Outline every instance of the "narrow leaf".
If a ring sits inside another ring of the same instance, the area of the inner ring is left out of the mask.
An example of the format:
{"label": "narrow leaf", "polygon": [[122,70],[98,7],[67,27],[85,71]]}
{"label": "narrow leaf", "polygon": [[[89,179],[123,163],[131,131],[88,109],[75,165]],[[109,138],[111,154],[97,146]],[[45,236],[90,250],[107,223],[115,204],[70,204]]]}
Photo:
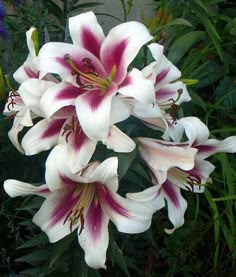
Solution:
{"label": "narrow leaf", "polygon": [[177,64],[181,59],[189,50],[193,45],[200,41],[204,40],[206,36],[206,33],[202,31],[194,31],[185,34],[177,39],[171,46],[168,52],[168,58],[175,64]]}

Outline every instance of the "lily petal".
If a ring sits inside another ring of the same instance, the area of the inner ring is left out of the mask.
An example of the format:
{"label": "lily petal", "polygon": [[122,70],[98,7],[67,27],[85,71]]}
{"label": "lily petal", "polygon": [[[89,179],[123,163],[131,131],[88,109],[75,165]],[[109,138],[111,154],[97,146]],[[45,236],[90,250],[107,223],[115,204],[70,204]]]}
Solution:
{"label": "lily petal", "polygon": [[[82,167],[86,166],[89,161],[91,158],[96,148],[97,141],[89,139],[84,133],[80,126],[78,122],[77,123],[75,122],[71,123],[71,116],[64,124],[62,128],[58,143],[60,143],[66,145],[68,153],[68,163],[69,167],[73,173],[79,172],[80,171]],[[74,130],[70,130],[66,131],[66,127],[71,125],[68,124],[72,124],[76,126],[73,126]]]}
{"label": "lily petal", "polygon": [[76,185],[81,182],[84,182],[84,178],[81,176],[73,174],[70,169],[67,162],[66,164],[64,160],[68,160],[68,154],[67,150],[66,145],[61,144],[57,144],[50,153],[46,161],[46,169],[45,176],[46,182],[49,187],[51,191],[55,191],[59,189],[67,189],[71,187]]}
{"label": "lily petal", "polygon": [[104,186],[99,186],[99,198],[102,199],[101,204],[103,209],[116,226],[119,231],[121,232],[133,234],[134,233],[138,233],[146,231],[150,227],[151,223],[152,211],[151,211],[141,203],[136,202],[129,199],[126,199],[111,191]]}
{"label": "lily petal", "polygon": [[181,227],[184,223],[184,215],[187,208],[187,202],[182,196],[180,192],[180,189],[169,182],[167,181],[163,184],[161,189],[167,201],[168,211],[168,216],[170,220],[174,226],[174,228],[170,229],[165,229],[166,233],[170,234],[173,233],[176,228]]}
{"label": "lily petal", "polygon": [[33,32],[36,32],[37,31],[35,27],[31,27],[26,33],[26,39],[29,52],[32,58],[36,57],[35,45],[33,40],[32,37]]}
{"label": "lily petal", "polygon": [[100,56],[100,48],[103,41],[105,37],[102,29],[100,25],[98,24],[97,19],[93,12],[89,12],[85,13],[72,17],[69,18],[69,29],[73,44],[77,45],[86,49],[95,55],[95,56],[99,58]]}
{"label": "lily petal", "polygon": [[77,115],[80,123],[84,132],[89,138],[97,140],[102,140],[107,138],[109,132],[110,122],[110,114],[112,98],[114,97],[117,91],[117,87],[113,82],[107,91],[102,95],[100,90],[91,90],[86,93],[81,95],[77,98],[75,102]]}
{"label": "lily petal", "polygon": [[110,116],[110,123],[111,125],[125,120],[126,119],[130,116],[130,107],[128,103],[125,100],[118,96],[114,96],[112,99],[111,105]]}
{"label": "lily petal", "polygon": [[116,192],[118,188],[118,177],[117,173],[118,165],[118,158],[116,157],[112,157],[105,160],[92,171],[91,174],[86,176],[87,178],[86,182],[92,183],[94,182],[98,182],[102,184],[108,188],[108,189],[113,191]]}
{"label": "lily petal", "polygon": [[152,39],[152,37],[144,25],[138,22],[126,22],[119,25],[110,30],[102,45],[100,55],[102,63],[104,66],[108,75],[111,75],[115,68],[115,76],[113,81],[119,85],[124,79],[127,73],[127,66],[131,63],[138,53],[141,47],[145,44]]}
{"label": "lily petal", "polygon": [[55,191],[48,196],[44,202],[40,209],[33,218],[33,222],[37,225],[46,233],[48,237],[50,242],[55,242],[70,234],[70,233],[80,225],[80,221],[70,226],[70,222],[71,221],[67,220],[68,216],[71,211],[75,206],[78,200],[77,197],[73,198],[73,187],[72,189],[62,190]]}
{"label": "lily petal", "polygon": [[119,89],[119,93],[125,96],[131,97],[138,100],[139,101],[147,104],[156,102],[155,95],[154,87],[151,81],[147,79],[145,79],[142,73],[142,72],[135,68],[132,71],[128,73],[124,80],[121,84]]}
{"label": "lily petal", "polygon": [[227,153],[235,153],[236,151],[236,136],[231,136],[221,141],[214,139],[210,139],[200,145],[199,145],[195,147],[198,149],[198,156],[204,159],[216,153],[224,152]]}
{"label": "lily petal", "polygon": [[56,84],[55,83],[48,81],[41,80],[32,78],[25,80],[21,85],[18,90],[18,92],[22,98],[22,99],[25,104],[31,111],[40,116],[44,117],[44,113],[41,111],[39,103],[42,96],[47,89],[52,87]]}
{"label": "lily petal", "polygon": [[31,127],[33,124],[31,114],[31,112],[28,108],[24,107],[23,107],[17,114],[14,119],[13,125],[9,132],[8,133],[9,138],[15,147],[22,153],[24,153],[23,149],[20,144],[18,139],[18,135],[21,130],[25,127]]}
{"label": "lily petal", "polygon": [[44,112],[47,117],[48,118],[49,118],[56,112],[62,108],[67,106],[74,105],[75,103],[76,98],[80,95],[85,92],[83,89],[76,87],[71,84],[64,82],[59,83],[59,84],[52,87],[48,89],[42,97],[41,100],[40,104],[41,108]]}
{"label": "lily petal", "polygon": [[162,56],[163,50],[158,43],[153,43],[148,46],[153,56],[156,61],[156,64],[154,68],[153,66],[153,75],[155,76],[155,80],[154,85],[155,83],[155,89],[157,90],[163,86],[164,85],[172,82],[180,78],[181,74],[177,67],[175,67],[163,54]]}
{"label": "lily petal", "polygon": [[158,210],[159,210],[165,206],[165,203],[163,195],[160,195],[159,190],[159,186],[155,185],[141,192],[135,193],[129,193],[126,195],[128,199],[130,199],[137,202],[143,203],[148,209],[154,213],[155,212]]}
{"label": "lily petal", "polygon": [[49,42],[42,46],[39,53],[39,67],[40,71],[42,71],[44,75],[39,77],[43,77],[47,71],[48,72],[58,74],[66,81],[70,82],[78,86],[76,82],[76,77],[73,73],[73,69],[72,69],[70,64],[65,60],[65,55],[69,56],[70,59],[77,69],[83,72],[86,70],[85,66],[84,59],[90,60],[92,65],[93,65],[94,69],[99,75],[102,78],[106,76],[106,73],[99,59],[95,57],[92,53],[87,50],[76,45],[65,43],[53,42]]}
{"label": "lily petal", "polygon": [[176,105],[180,105],[181,103],[190,101],[192,99],[191,98],[188,92],[185,84],[179,81],[173,83],[167,84],[156,90],[156,97],[157,101],[159,104],[163,103],[170,102],[170,105],[172,105],[174,100]]}
{"label": "lily petal", "polygon": [[26,60],[22,66],[17,69],[13,75],[13,77],[17,82],[21,84],[26,80],[30,78],[37,78],[39,77],[38,64],[38,59],[36,58],[33,59],[31,55],[29,54]]}
{"label": "lily petal", "polygon": [[142,157],[153,170],[166,171],[172,167],[176,166],[181,168],[185,170],[191,170],[194,166],[194,158],[198,150],[191,148],[187,148],[180,144],[179,145],[171,142],[166,142],[148,138],[139,138],[137,139],[140,143],[139,148],[140,153]]}
{"label": "lily petal", "polygon": [[109,150],[110,149],[111,149],[115,151],[115,152],[126,153],[134,151],[135,145],[134,141],[130,138],[124,133],[119,129],[115,126],[113,124],[110,128],[110,130],[108,136],[104,141],[103,139],[103,144],[105,144]]}
{"label": "lily petal", "polygon": [[45,151],[49,149],[58,143],[58,140],[61,129],[65,121],[64,119],[61,119],[49,121],[46,119],[44,119],[40,121],[28,131],[22,140],[22,146],[24,150],[26,155],[34,155],[43,151]]}
{"label": "lily petal", "polygon": [[158,122],[160,119],[158,118],[163,117],[163,113],[158,105],[153,103],[154,104],[146,104],[138,102],[137,102],[134,107],[133,112],[135,116],[145,120],[147,117],[147,121],[149,118],[153,118],[154,122],[157,117]]}
{"label": "lily petal", "polygon": [[47,185],[42,185],[38,187],[31,185],[27,183],[16,180],[10,179],[9,179],[4,182],[4,188],[7,194],[12,197],[22,196],[29,195],[38,195],[43,197],[47,197],[50,193],[50,190],[49,190]]}
{"label": "lily petal", "polygon": [[209,136],[209,132],[208,128],[199,118],[195,117],[185,117],[178,120],[176,126],[178,128],[177,126],[180,125],[184,128],[187,138],[188,136],[189,144],[194,146],[199,145],[206,142],[207,141]]}
{"label": "lily petal", "polygon": [[109,240],[108,227],[109,219],[107,215],[102,210],[99,202],[93,199],[86,213],[84,224],[84,228],[80,234],[80,230],[78,234],[78,239],[81,246],[85,252],[85,260],[88,265],[93,268],[106,268],[105,264],[106,258],[106,253],[108,246]]}

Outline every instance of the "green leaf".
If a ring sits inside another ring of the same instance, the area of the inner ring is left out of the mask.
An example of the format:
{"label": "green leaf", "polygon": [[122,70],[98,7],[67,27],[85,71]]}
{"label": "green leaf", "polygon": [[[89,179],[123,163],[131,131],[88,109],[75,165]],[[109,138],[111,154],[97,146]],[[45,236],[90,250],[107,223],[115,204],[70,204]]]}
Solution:
{"label": "green leaf", "polygon": [[119,266],[122,271],[126,274],[126,276],[130,277],[130,276],[126,262],[121,250],[120,249],[114,240],[110,240],[110,249],[112,254],[113,260],[113,262]]}
{"label": "green leaf", "polygon": [[203,9],[204,9],[204,11],[208,12],[206,7],[202,1],[200,0],[195,0],[196,3]]}
{"label": "green leaf", "polygon": [[124,176],[127,171],[134,160],[136,156],[137,151],[136,147],[132,152],[128,153],[118,153],[119,166],[118,169],[119,180],[121,180]]}
{"label": "green leaf", "polygon": [[177,25],[182,25],[190,27],[192,27],[192,24],[188,21],[186,19],[180,18],[177,18],[173,19],[173,20],[169,22],[164,25],[157,28],[155,33],[153,34],[156,35],[160,32],[160,30],[167,28],[166,27]]}
{"label": "green leaf", "polygon": [[27,201],[27,203],[23,205],[21,206],[23,207],[17,208],[15,209],[17,210],[29,210],[36,209],[40,208],[44,200],[44,198],[40,197],[34,197],[31,201]]}
{"label": "green leaf", "polygon": [[28,254],[16,259],[15,261],[20,262],[26,262],[32,264],[30,263],[34,264],[35,262],[44,261],[48,259],[48,250],[42,249],[38,250],[37,250],[29,254]]}
{"label": "green leaf", "polygon": [[20,274],[23,274],[23,276],[40,276],[38,274],[40,269],[38,268],[30,268],[32,269],[28,269],[21,271],[20,270]]}
{"label": "green leaf", "polygon": [[205,111],[207,110],[206,108],[206,104],[201,98],[198,94],[191,90],[190,92],[189,90],[192,100],[192,102],[200,107]]}
{"label": "green leaf", "polygon": [[58,259],[62,256],[66,249],[68,249],[70,245],[74,238],[72,235],[70,235],[68,236],[54,244],[53,245],[51,253],[50,251],[49,262],[49,268],[52,268]]}
{"label": "green leaf", "polygon": [[5,97],[5,88],[3,75],[1,67],[0,68],[0,100],[3,100]]}
{"label": "green leaf", "polygon": [[221,59],[222,60],[223,60],[223,56],[222,51],[220,44],[221,39],[215,27],[205,14],[202,14],[198,13],[199,18],[201,22],[204,26],[216,49],[218,54]]}
{"label": "green leaf", "polygon": [[17,248],[19,249],[26,248],[39,245],[44,244],[49,241],[48,240],[47,236],[43,233],[40,233],[40,234],[35,235],[26,242]]}
{"label": "green leaf", "polygon": [[219,212],[216,204],[213,200],[212,196],[209,190],[206,187],[205,193],[204,193],[210,206],[212,209],[213,215],[214,233],[214,239],[216,247],[215,249],[214,258],[214,267],[217,267],[218,263],[219,253],[219,245],[220,231],[220,227]]}
{"label": "green leaf", "polygon": [[55,16],[60,22],[63,22],[64,18],[63,20],[63,11],[61,7],[53,1],[51,0],[47,0],[49,1],[45,1],[45,5],[48,9],[50,14]]}
{"label": "green leaf", "polygon": [[213,201],[217,202],[218,201],[225,201],[232,200],[236,200],[236,195],[231,195],[229,196],[221,197],[217,198],[213,198]]}
{"label": "green leaf", "polygon": [[189,50],[193,45],[200,41],[204,40],[206,36],[206,33],[202,31],[194,31],[185,34],[177,39],[171,46],[169,49],[167,57],[173,62],[171,63],[177,64],[182,58]]}

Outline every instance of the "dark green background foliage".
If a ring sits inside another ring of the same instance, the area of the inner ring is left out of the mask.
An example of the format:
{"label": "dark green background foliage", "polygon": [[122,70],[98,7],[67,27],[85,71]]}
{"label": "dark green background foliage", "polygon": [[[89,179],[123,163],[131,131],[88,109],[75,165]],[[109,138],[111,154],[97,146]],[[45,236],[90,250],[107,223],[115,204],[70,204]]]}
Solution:
{"label": "dark green background foliage", "polygon": [[[0,268],[0,275],[19,276],[143,276],[223,276],[233,276],[236,272],[236,185],[236,155],[217,154],[211,160],[217,168],[212,175],[213,184],[208,184],[204,194],[198,195],[187,192],[182,192],[188,203],[184,226],[178,229],[170,236],[162,230],[169,225],[166,210],[159,211],[154,216],[151,228],[144,233],[136,235],[119,234],[111,222],[109,226],[110,240],[107,256],[107,270],[93,270],[84,263],[84,255],[78,243],[75,233],[56,243],[50,245],[46,236],[30,220],[41,205],[42,199],[38,197],[31,197],[11,199],[5,195],[2,186],[0,194],[1,202],[0,255],[1,259]],[[193,115],[198,117],[210,127],[212,137],[221,139],[236,134],[236,5],[233,1],[209,0],[201,0],[153,1],[152,8],[160,12],[151,20],[155,22],[151,31],[155,37],[155,41],[164,44],[167,57],[181,70],[183,79],[196,79],[188,87],[193,102],[182,105],[178,112],[179,116]],[[60,7],[53,1],[34,1],[24,0],[10,12],[4,20],[8,33],[7,39],[1,38],[0,51],[0,61],[3,72],[11,76],[26,58],[28,50],[25,41],[25,33],[30,26],[36,26],[39,32],[41,44],[47,41],[68,41],[68,35],[65,26],[69,15],[83,12],[85,8],[92,8],[100,3],[79,4],[79,1],[59,1]],[[0,114],[0,183],[9,178],[17,179],[37,185],[44,182],[44,163],[48,153],[27,157],[20,154],[11,144],[6,134],[12,125],[4,116]],[[120,194],[143,190],[151,185],[149,176],[136,151],[128,154],[118,154],[119,162]],[[160,139],[160,134],[148,129],[133,117],[118,126],[133,137],[142,134]],[[100,144],[94,158],[102,160],[115,154],[107,151]],[[132,8],[132,1],[120,0],[125,20]],[[135,62],[135,66],[140,67],[149,59],[144,48]],[[9,88],[5,87],[6,96],[0,103],[2,112]],[[6,7],[13,1],[3,1]]]}

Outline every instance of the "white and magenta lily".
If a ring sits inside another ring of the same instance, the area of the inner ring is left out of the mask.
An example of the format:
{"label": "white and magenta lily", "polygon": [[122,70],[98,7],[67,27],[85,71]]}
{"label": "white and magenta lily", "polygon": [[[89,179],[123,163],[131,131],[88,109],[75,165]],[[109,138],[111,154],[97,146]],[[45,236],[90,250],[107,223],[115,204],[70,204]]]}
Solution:
{"label": "white and magenta lily", "polygon": [[[200,193],[204,192],[206,182],[211,182],[210,175],[216,168],[210,162],[205,159],[211,155],[219,152],[236,153],[236,136],[229,137],[221,141],[214,139],[209,139],[209,131],[206,125],[196,117],[187,117],[178,120],[176,127],[177,137],[182,138],[184,131],[188,139],[186,142],[170,142],[167,144],[179,147],[183,147],[182,151],[187,148],[192,149],[192,159],[188,166],[184,165],[187,160],[185,156],[179,157],[176,155],[176,151],[169,152],[165,150],[165,143],[150,139],[144,138],[139,138],[140,144],[139,148],[141,156],[150,168],[150,173],[154,186],[139,193],[131,193],[127,195],[128,198],[139,202],[148,203],[151,210],[159,210],[163,205],[163,200],[166,199],[168,208],[168,216],[174,227],[171,229],[165,229],[167,233],[171,233],[177,228],[184,224],[184,215],[187,208],[187,203],[180,193],[180,189],[187,190],[196,193]],[[171,166],[164,166],[169,164],[172,160]],[[160,147],[163,152],[158,152]],[[176,165],[174,165],[174,159],[176,159]]]}
{"label": "white and magenta lily", "polygon": [[133,106],[133,110],[132,114],[140,119],[148,126],[153,129],[159,130],[164,133],[162,137],[166,140],[169,140],[169,138],[175,139],[175,128],[173,124],[176,122],[176,115],[177,107],[184,102],[187,102],[191,100],[185,84],[179,80],[181,73],[176,66],[173,65],[166,57],[163,52],[165,47],[156,43],[151,43],[148,47],[155,61],[150,64],[143,69],[142,72],[146,79],[151,80],[154,86],[155,90],[155,103],[151,104],[143,103],[136,101],[130,104]]}
{"label": "white and magenta lily", "polygon": [[129,233],[139,233],[149,229],[151,222],[152,212],[144,205],[122,197],[117,193],[118,185],[117,166],[118,168],[118,159],[115,157],[110,158],[101,163],[97,162],[91,163],[78,174],[73,174],[69,169],[65,162],[67,155],[67,151],[63,145],[59,145],[53,149],[53,153],[47,161],[46,166],[46,185],[39,187],[35,187],[29,184],[14,180],[6,180],[4,184],[5,191],[12,197],[23,195],[34,194],[46,197],[46,199],[38,212],[34,215],[33,222],[36,224],[48,235],[50,242],[55,242],[61,239],[77,229],[79,242],[85,253],[85,259],[88,265],[94,268],[105,268],[106,254],[109,240],[108,227],[109,220],[112,221],[120,232]]}
{"label": "white and magenta lily", "polygon": [[[49,118],[59,109],[71,103],[75,106],[78,119],[84,132],[89,138],[102,141],[108,137],[111,120],[114,112],[121,117],[118,121],[125,120],[123,111],[114,99],[118,97],[117,93],[127,96],[136,98],[146,103],[152,103],[155,99],[154,89],[151,81],[144,78],[142,74],[138,69],[134,69],[128,72],[128,67],[138,53],[142,46],[152,39],[145,26],[137,22],[129,22],[121,24],[111,29],[107,36],[105,37],[101,27],[98,23],[93,11],[69,18],[69,29],[73,44],[51,42],[44,45],[39,52],[39,67],[41,71],[57,74],[68,83],[68,87],[61,91],[55,92],[53,98],[49,91],[45,93],[41,101],[41,105],[42,109]],[[71,89],[72,84],[76,89]]]}

